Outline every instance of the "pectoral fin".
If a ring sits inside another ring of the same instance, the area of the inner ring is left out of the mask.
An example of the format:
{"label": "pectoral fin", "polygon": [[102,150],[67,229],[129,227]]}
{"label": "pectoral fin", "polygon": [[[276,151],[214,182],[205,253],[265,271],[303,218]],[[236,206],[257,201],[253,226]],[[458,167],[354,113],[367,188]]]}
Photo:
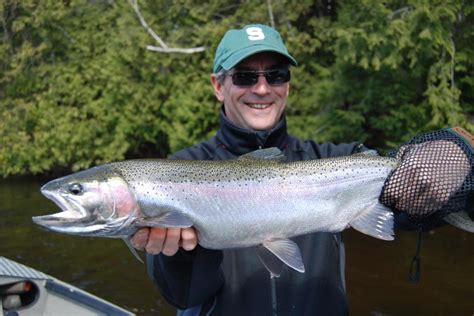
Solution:
{"label": "pectoral fin", "polygon": [[460,211],[458,212],[451,213],[442,218],[444,219],[443,220],[452,225],[460,229],[464,230],[468,232],[474,233],[474,223],[472,219],[470,218],[468,213],[464,211]]}
{"label": "pectoral fin", "polygon": [[[293,269],[304,274],[305,270],[301,255],[300,250],[297,244],[292,241],[288,239],[278,239],[278,240],[265,241],[262,245],[264,247],[273,254],[284,263]],[[273,275],[278,276],[281,271],[277,264],[275,264],[269,256],[264,254],[263,256],[259,254],[260,258],[266,267]]]}
{"label": "pectoral fin", "polygon": [[130,238],[123,238],[123,240],[129,249],[136,258],[142,263],[144,263],[144,262],[138,254],[135,248],[131,245]]}
{"label": "pectoral fin", "polygon": [[151,227],[184,228],[190,227],[194,224],[185,215],[177,211],[170,211],[158,217],[140,219],[135,222],[137,226]]}

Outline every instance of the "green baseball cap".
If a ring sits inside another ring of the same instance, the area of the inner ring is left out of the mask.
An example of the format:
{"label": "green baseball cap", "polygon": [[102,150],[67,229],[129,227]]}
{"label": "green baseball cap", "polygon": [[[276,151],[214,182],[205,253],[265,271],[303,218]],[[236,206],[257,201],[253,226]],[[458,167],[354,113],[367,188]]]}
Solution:
{"label": "green baseball cap", "polygon": [[276,52],[286,57],[292,65],[296,66],[297,62],[289,53],[279,33],[275,29],[265,25],[259,24],[253,24],[245,26],[241,29],[234,29],[227,31],[217,48],[215,55],[213,71],[216,73],[222,69],[228,70],[232,68],[244,59],[254,54],[262,52]]}

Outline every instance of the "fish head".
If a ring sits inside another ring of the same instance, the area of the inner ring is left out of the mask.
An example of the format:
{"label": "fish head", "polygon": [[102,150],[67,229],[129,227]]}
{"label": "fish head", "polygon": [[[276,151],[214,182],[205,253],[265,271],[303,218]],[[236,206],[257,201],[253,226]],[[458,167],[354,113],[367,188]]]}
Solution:
{"label": "fish head", "polygon": [[123,237],[131,235],[136,230],[133,226],[133,222],[138,217],[139,208],[134,195],[127,183],[121,175],[109,165],[103,165],[50,181],[41,188],[41,193],[58,205],[62,212],[32,218],[35,223],[50,230],[62,233],[85,236],[116,237]]}

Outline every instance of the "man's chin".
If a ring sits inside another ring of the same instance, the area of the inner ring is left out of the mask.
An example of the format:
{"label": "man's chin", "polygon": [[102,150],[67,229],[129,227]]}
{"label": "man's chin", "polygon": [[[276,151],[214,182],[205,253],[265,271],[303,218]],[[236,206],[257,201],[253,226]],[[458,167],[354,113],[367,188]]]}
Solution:
{"label": "man's chin", "polygon": [[258,131],[267,131],[273,129],[273,128],[276,124],[272,118],[271,122],[273,122],[269,124],[269,120],[265,120],[249,122],[248,126],[249,126],[251,130]]}
{"label": "man's chin", "polygon": [[264,113],[263,111],[255,113],[255,112],[250,115],[246,115],[245,120],[246,124],[249,128],[256,131],[267,131],[273,129],[279,121],[280,116],[277,113],[271,112]]}

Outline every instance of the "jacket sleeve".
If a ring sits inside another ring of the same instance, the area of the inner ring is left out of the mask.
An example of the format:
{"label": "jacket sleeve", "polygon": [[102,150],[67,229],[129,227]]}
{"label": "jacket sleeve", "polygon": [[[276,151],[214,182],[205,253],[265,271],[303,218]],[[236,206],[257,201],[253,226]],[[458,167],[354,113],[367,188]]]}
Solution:
{"label": "jacket sleeve", "polygon": [[223,284],[224,280],[220,267],[223,258],[222,251],[218,250],[210,250],[198,246],[194,251],[185,251],[181,249],[174,256],[156,255],[147,254],[147,260],[148,272],[150,277],[159,289],[163,297],[172,305],[180,309],[184,309],[205,303],[214,297]]}

